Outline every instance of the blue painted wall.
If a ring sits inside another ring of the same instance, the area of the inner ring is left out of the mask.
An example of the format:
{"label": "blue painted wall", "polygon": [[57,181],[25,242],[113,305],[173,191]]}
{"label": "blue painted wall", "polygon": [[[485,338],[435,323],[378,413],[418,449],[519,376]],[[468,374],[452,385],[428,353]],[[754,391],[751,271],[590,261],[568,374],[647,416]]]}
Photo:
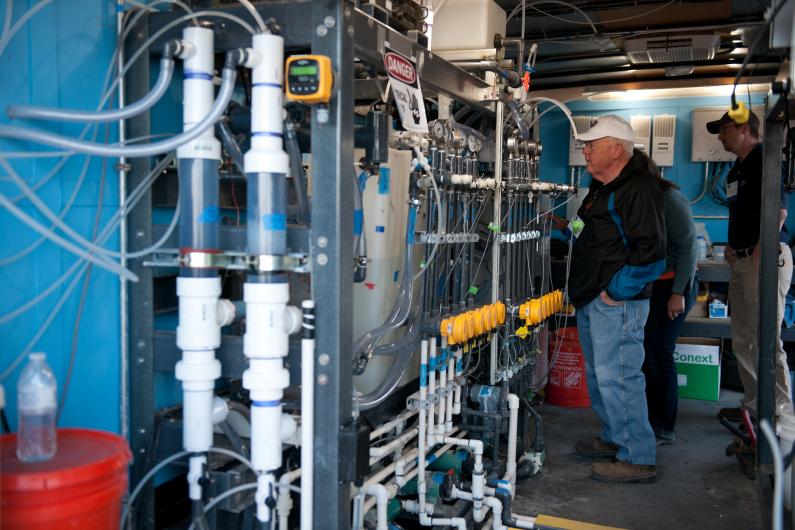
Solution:
{"label": "blue painted wall", "polygon": [[[30,104],[94,110],[99,102],[102,82],[116,42],[115,28],[116,4],[109,0],[58,0],[50,3],[31,18],[0,53],[0,102],[3,108],[0,121],[7,122],[4,109],[7,104]],[[60,425],[119,431],[119,281],[112,274],[94,268],[80,326],[73,375]],[[0,371],[5,371],[37,334],[60,299],[65,295],[65,302],[39,340],[32,344],[34,351],[45,351],[62,389],[66,374],[83,280],[67,295],[70,278],[34,307],[20,316],[0,325]],[[76,260],[75,256],[47,242],[19,261],[0,267],[0,318],[35,297],[65,273]],[[79,189],[76,202],[64,220],[85,237],[90,237],[97,209],[103,161],[74,155],[38,193],[52,210],[60,212],[72,193],[84,165],[88,164],[84,183]],[[0,260],[8,258],[38,239],[37,235],[4,210],[0,210]],[[9,161],[29,186],[41,182],[60,159],[52,158],[24,159],[14,158]],[[111,160],[107,167],[100,219],[100,230],[118,207],[118,177]],[[6,394],[12,427],[16,424],[16,382],[22,363],[2,381]],[[12,1],[11,26],[40,0]],[[82,125],[30,124],[34,126],[72,136],[79,136]],[[19,196],[19,190],[0,168],[0,193],[10,198]],[[25,151],[34,147],[29,144],[0,139],[0,153]],[[27,200],[16,203],[40,222],[45,222]],[[118,250],[118,239],[115,235],[105,245]],[[110,128],[110,142],[116,139],[115,129]],[[0,9],[0,18],[5,17],[6,2]],[[99,132],[99,141],[106,135],[104,129]]]}
{"label": "blue painted wall", "polygon": [[[675,149],[674,166],[664,168],[665,177],[679,185],[685,195],[692,199],[698,197],[703,187],[705,163],[691,162],[692,123],[692,109],[706,107],[723,108],[728,106],[728,97],[684,97],[673,99],[658,99],[635,101],[612,100],[604,101],[579,101],[568,104],[573,114],[591,115],[614,114],[627,118],[639,114],[672,114],[676,116]],[[541,179],[556,182],[569,182],[568,156],[570,124],[561,111],[551,111],[540,119],[542,141],[544,150],[541,159]],[[715,203],[707,194],[693,206],[694,215],[727,215],[727,208]],[[713,241],[725,242],[727,238],[727,220],[706,220],[697,218],[696,222],[704,222]],[[758,115],[762,116],[763,94],[752,94],[752,105]],[[795,211],[791,205],[787,223],[791,235],[795,226]],[[585,186],[591,177],[587,176],[582,180]]]}

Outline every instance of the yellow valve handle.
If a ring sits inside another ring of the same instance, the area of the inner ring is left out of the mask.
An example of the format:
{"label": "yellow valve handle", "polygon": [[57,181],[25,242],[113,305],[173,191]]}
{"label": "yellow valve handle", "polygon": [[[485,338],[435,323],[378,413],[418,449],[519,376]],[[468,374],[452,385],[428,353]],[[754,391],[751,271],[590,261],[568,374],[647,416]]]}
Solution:
{"label": "yellow valve handle", "polygon": [[473,326],[473,330],[474,336],[478,336],[482,334],[484,330],[482,315],[480,310],[473,310],[471,313],[472,317],[471,318]]}
{"label": "yellow valve handle", "polygon": [[533,325],[540,323],[543,319],[541,315],[541,299],[532,299],[530,302],[530,319]]}
{"label": "yellow valve handle", "polygon": [[529,332],[528,328],[524,326],[522,326],[516,330],[516,336],[523,340],[528,336]]}
{"label": "yellow valve handle", "polygon": [[750,116],[750,110],[746,106],[744,102],[738,102],[736,108],[730,107],[728,111],[728,115],[736,124],[741,125],[748,123]]}

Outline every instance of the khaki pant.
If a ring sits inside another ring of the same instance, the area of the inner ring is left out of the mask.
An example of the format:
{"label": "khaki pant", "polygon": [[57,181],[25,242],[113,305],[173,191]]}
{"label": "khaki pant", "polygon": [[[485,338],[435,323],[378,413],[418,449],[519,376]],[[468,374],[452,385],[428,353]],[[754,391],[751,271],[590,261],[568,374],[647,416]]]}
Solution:
{"label": "khaki pant", "polygon": [[[739,373],[744,389],[744,397],[740,404],[756,416],[757,388],[759,296],[758,288],[759,267],[752,256],[744,258],[737,259],[731,267],[731,276],[729,292],[732,328],[732,338],[733,350],[738,362]],[[775,359],[776,371],[775,378],[776,384],[775,401],[777,407],[790,406],[790,377],[787,359],[779,333],[776,344]],[[779,275],[777,307],[777,322],[780,326],[784,311],[785,298],[790,286],[793,270],[792,254],[788,246],[781,243],[781,253],[778,257],[778,271]]]}

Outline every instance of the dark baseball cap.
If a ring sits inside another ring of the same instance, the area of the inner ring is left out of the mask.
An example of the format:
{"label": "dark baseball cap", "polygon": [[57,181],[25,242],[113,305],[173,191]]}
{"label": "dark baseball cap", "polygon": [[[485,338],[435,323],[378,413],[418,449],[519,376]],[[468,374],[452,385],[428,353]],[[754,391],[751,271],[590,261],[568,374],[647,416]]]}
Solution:
{"label": "dark baseball cap", "polygon": [[[719,134],[721,126],[727,124],[742,125],[736,123],[729,115],[727,112],[722,115],[720,119],[706,123],[706,127],[709,133],[714,134]],[[759,128],[759,119],[753,111],[749,111],[749,119],[747,123],[752,132],[758,134]]]}

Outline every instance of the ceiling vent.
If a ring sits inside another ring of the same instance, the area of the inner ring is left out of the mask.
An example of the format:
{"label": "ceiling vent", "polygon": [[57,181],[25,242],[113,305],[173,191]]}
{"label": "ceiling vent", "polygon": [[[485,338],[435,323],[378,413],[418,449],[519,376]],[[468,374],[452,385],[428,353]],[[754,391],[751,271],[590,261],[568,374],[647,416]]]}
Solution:
{"label": "ceiling vent", "polygon": [[624,48],[631,63],[636,64],[647,64],[704,61],[713,60],[720,46],[720,37],[716,35],[695,35],[691,36],[669,36],[634,39],[624,41]]}

